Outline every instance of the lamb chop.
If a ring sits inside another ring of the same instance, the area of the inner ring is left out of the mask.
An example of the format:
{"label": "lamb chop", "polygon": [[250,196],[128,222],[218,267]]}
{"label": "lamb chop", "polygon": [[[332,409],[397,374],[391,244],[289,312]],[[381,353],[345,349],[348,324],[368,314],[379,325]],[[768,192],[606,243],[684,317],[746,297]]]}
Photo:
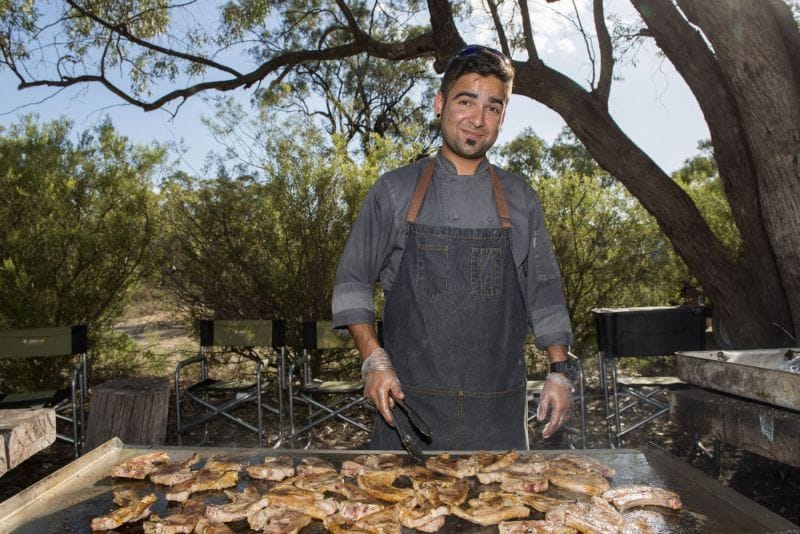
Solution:
{"label": "lamb chop", "polygon": [[154,483],[169,486],[173,486],[191,478],[194,474],[191,470],[191,466],[197,462],[199,457],[196,452],[188,458],[184,460],[175,461],[155,467],[149,474],[150,481]]}
{"label": "lamb chop", "polygon": [[399,488],[392,485],[400,473],[397,469],[388,471],[376,471],[360,475],[357,477],[358,486],[371,496],[377,499],[390,502],[400,502],[412,496],[415,492],[410,488]]}
{"label": "lamb chop", "polygon": [[357,456],[351,460],[345,460],[342,464],[340,472],[343,476],[354,478],[361,474],[373,471],[377,471],[400,468],[403,464],[403,460],[400,456],[390,453],[383,453],[375,455],[363,455]]}
{"label": "lamb chop", "polygon": [[252,486],[248,486],[241,492],[225,490],[225,494],[229,499],[231,503],[223,504],[212,504],[208,505],[205,511],[205,516],[209,519],[215,522],[224,523],[238,521],[246,518],[250,509],[253,504],[261,499],[260,493]]}
{"label": "lamb chop", "polygon": [[325,499],[323,493],[300,489],[302,488],[283,486],[285,487],[275,488],[271,489],[265,496],[270,508],[280,508],[298,511],[315,519],[323,520],[326,517],[337,512],[337,504],[335,500],[331,499]]}
{"label": "lamb chop", "polygon": [[117,465],[112,469],[111,476],[121,478],[129,478],[142,480],[159,465],[169,462],[169,455],[164,451],[155,451],[150,453],[139,455]]}
{"label": "lamb chop", "polygon": [[207,518],[201,518],[196,525],[194,533],[199,534],[234,534],[234,531],[224,523],[214,522]]}
{"label": "lamb chop", "polygon": [[323,524],[328,533],[333,534],[375,534],[380,531],[369,528],[358,527],[353,522],[338,514],[334,514],[325,518]]}
{"label": "lamb chop", "polygon": [[290,477],[294,476],[296,471],[291,457],[287,455],[265,457],[263,465],[247,466],[247,474],[252,478],[275,481],[280,481]]}
{"label": "lamb chop", "polygon": [[509,493],[487,492],[482,492],[478,499],[470,499],[468,508],[451,507],[451,513],[470,522],[485,526],[498,524],[502,521],[525,518],[530,515],[530,511],[518,496]]}
{"label": "lamb chop", "polygon": [[401,534],[401,526],[397,520],[395,514],[395,507],[391,506],[383,510],[365,516],[359,520],[354,525],[354,529],[360,529],[375,534]]}
{"label": "lamb chop", "polygon": [[506,469],[512,464],[519,459],[520,455],[516,450],[510,450],[505,453],[499,454],[489,453],[485,451],[481,451],[471,457],[476,465],[478,473],[485,473],[497,471],[502,469]]}
{"label": "lamb chop", "polygon": [[408,469],[405,473],[410,479],[415,490],[424,494],[428,499],[448,505],[453,506],[457,506],[463,503],[466,499],[469,489],[469,483],[467,479],[461,479],[434,472],[423,466],[414,466]]}
{"label": "lamb chop", "polygon": [[477,470],[477,465],[473,458],[451,458],[450,454],[445,452],[437,456],[428,458],[426,462],[426,467],[431,470],[439,473],[457,478],[465,478],[476,475]]}
{"label": "lamb chop", "polygon": [[245,470],[248,465],[247,462],[239,462],[227,460],[214,455],[207,460],[204,469],[221,472],[234,471],[240,472]]}
{"label": "lamb chop", "polygon": [[353,523],[368,515],[381,511],[389,507],[387,503],[374,500],[348,500],[337,502],[338,512],[336,515],[351,523]]}
{"label": "lamb chop", "polygon": [[546,514],[546,520],[562,525],[574,528],[583,533],[600,534],[618,533],[624,523],[624,518],[606,501],[598,497],[592,497],[590,503],[578,502],[556,506],[550,509]]}
{"label": "lamb chop", "polygon": [[501,482],[500,487],[502,490],[520,495],[531,495],[545,492],[548,488],[548,479],[540,475],[523,475],[519,476],[512,476],[507,478]]}
{"label": "lamb chop", "polygon": [[539,494],[528,494],[526,495],[520,495],[524,503],[532,509],[541,512],[546,512],[552,508],[559,505],[575,502],[574,500],[569,500],[554,498]]}
{"label": "lamb chop", "polygon": [[91,527],[93,531],[107,530],[113,530],[126,523],[132,523],[150,516],[150,506],[157,501],[155,494],[151,493],[140,499],[136,494],[126,490],[126,492],[114,492],[114,502],[122,506],[105,516],[93,518],[91,522]]}
{"label": "lamb chop", "polygon": [[420,494],[398,503],[395,508],[395,516],[402,526],[413,529],[430,528],[430,524],[435,520],[441,517],[445,517],[450,514],[449,507],[440,503],[435,503],[425,498]]}
{"label": "lamb chop", "polygon": [[592,496],[601,495],[610,488],[608,481],[601,475],[594,472],[590,472],[582,474],[564,474],[548,472],[547,479],[552,484],[561,488],[574,492]]}
{"label": "lamb chop", "polygon": [[623,486],[607,490],[602,495],[603,498],[613,503],[616,508],[621,512],[633,507],[656,506],[677,510],[681,509],[681,500],[678,494],[664,488],[642,485],[631,485],[629,486]]}
{"label": "lamb chop", "polygon": [[336,467],[331,462],[316,456],[308,456],[301,459],[301,463],[297,466],[296,471],[298,475],[332,472],[337,472]]}
{"label": "lamb chop", "polygon": [[519,521],[504,521],[498,524],[498,534],[573,534],[577,531],[573,528],[555,524],[546,520],[523,520]]}
{"label": "lamb chop", "polygon": [[196,471],[192,478],[185,481],[172,487],[166,493],[166,499],[169,501],[186,501],[190,494],[202,491],[213,490],[220,490],[235,486],[238,481],[238,471],[229,471],[223,472],[205,469]]}
{"label": "lamb chop", "polygon": [[312,521],[312,517],[299,511],[288,509],[278,508],[267,506],[259,510],[248,516],[248,523],[253,530],[275,534],[295,534]]}
{"label": "lamb chop", "polygon": [[527,474],[540,474],[545,472],[548,467],[548,463],[543,455],[538,453],[528,453],[521,455],[510,465],[505,469],[511,472]]}
{"label": "lamb chop", "polygon": [[563,474],[579,474],[589,472],[595,472],[606,478],[613,478],[616,474],[615,469],[599,461],[587,456],[581,456],[570,454],[561,454],[556,456],[548,462],[548,471],[557,471]]}
{"label": "lamb chop", "polygon": [[148,520],[143,523],[143,529],[146,534],[169,534],[190,533],[194,531],[197,524],[203,517],[205,510],[205,503],[199,499],[190,499],[183,504],[179,513],[169,515],[162,518],[153,513]]}

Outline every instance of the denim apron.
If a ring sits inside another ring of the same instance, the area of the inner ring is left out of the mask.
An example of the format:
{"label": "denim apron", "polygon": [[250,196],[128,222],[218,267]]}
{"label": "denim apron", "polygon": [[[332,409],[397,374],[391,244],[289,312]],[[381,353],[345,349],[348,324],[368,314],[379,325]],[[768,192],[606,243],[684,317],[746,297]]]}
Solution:
{"label": "denim apron", "polygon": [[[511,250],[511,224],[504,195],[495,171],[489,166],[495,200],[502,227],[470,229],[420,225],[415,222],[433,174],[435,160],[431,160],[419,180],[407,214],[407,241],[396,279],[386,301],[383,317],[383,341],[395,367],[408,403],[428,422],[433,434],[431,443],[419,440],[422,450],[488,450],[527,449],[526,367],[524,353],[524,340],[527,334],[526,310]],[[403,448],[396,431],[377,416],[371,443],[371,449],[394,450]]]}

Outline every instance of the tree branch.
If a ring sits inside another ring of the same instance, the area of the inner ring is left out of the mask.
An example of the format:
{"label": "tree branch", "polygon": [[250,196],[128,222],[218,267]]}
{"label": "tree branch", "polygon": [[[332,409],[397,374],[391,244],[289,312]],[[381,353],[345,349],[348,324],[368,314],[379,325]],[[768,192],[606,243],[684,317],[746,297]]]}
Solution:
{"label": "tree branch", "polygon": [[600,74],[598,82],[594,92],[595,95],[603,105],[606,110],[608,107],[608,102],[613,75],[614,60],[613,57],[613,49],[609,32],[605,22],[603,0],[594,0],[593,6],[595,25],[599,47],[600,55]]}
{"label": "tree branch", "polygon": [[528,53],[529,61],[536,63],[541,63],[535,43],[530,16],[526,0],[521,0],[518,2],[522,19],[524,37],[526,49]]}
{"label": "tree branch", "polygon": [[510,50],[507,37],[501,21],[499,15],[496,2],[493,0],[486,0],[500,44],[502,52],[507,56],[510,57]]}

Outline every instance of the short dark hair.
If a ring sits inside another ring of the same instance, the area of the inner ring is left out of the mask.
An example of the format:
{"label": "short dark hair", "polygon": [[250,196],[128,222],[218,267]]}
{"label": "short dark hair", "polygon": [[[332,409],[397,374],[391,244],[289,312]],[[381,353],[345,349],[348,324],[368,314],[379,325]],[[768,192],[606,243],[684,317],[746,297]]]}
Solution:
{"label": "short dark hair", "polygon": [[440,90],[445,96],[457,79],[464,74],[475,73],[484,76],[495,76],[505,83],[509,83],[509,94],[513,83],[515,72],[510,59],[500,51],[480,45],[473,44],[465,47],[454,54],[450,60],[443,76]]}

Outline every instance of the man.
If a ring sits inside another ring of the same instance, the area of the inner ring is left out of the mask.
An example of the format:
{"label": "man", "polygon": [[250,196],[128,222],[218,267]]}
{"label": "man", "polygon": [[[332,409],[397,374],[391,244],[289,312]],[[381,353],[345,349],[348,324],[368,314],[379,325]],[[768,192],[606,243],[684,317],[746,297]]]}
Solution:
{"label": "man", "polygon": [[[403,399],[425,419],[433,432],[432,441],[422,448],[448,450],[497,450],[527,448],[525,336],[532,330],[538,346],[546,349],[552,366],[541,395],[537,419],[544,420],[550,410],[550,419],[543,431],[544,438],[553,434],[569,417],[572,390],[566,348],[573,340],[558,269],[537,196],[523,179],[490,165],[485,154],[496,142],[511,93],[514,73],[510,59],[498,51],[473,44],[459,51],[449,62],[433,107],[441,122],[442,148],[438,154],[387,173],[371,187],[349,236],[336,275],[332,304],[334,328],[348,327],[364,359],[365,394],[379,410],[370,446],[374,449],[402,449],[397,433],[391,428],[393,399]],[[379,277],[385,291],[382,348],[374,331],[374,284]]]}

